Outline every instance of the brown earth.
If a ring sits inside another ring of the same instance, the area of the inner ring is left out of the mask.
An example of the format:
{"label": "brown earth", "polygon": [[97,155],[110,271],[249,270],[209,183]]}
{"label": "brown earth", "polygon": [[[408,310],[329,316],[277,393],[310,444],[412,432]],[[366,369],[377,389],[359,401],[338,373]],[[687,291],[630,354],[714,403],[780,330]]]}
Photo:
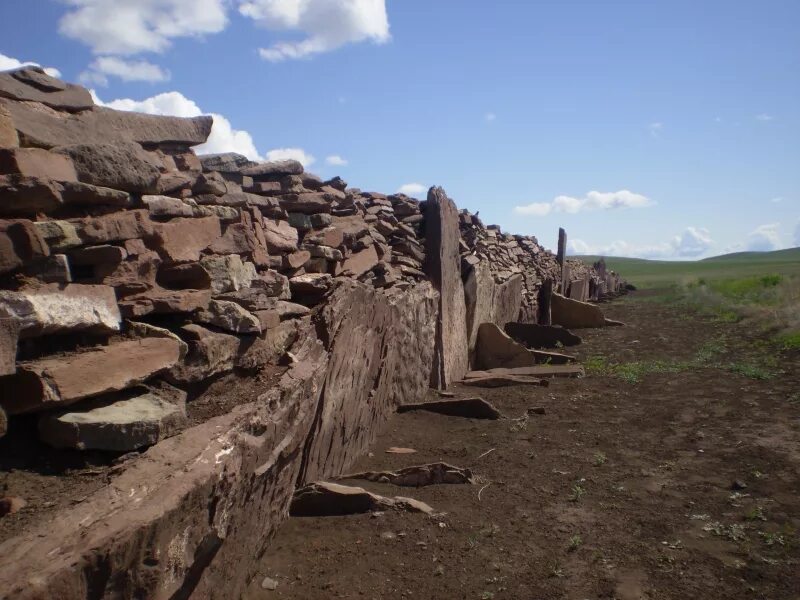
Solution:
{"label": "brown earth", "polygon": [[[671,373],[649,373],[636,384],[614,376],[591,374],[582,379],[553,381],[549,388],[517,387],[483,390],[455,388],[460,397],[480,395],[502,410],[508,419],[493,421],[462,419],[421,412],[396,415],[386,426],[371,455],[360,460],[352,471],[385,470],[440,460],[473,469],[481,481],[474,485],[444,485],[415,489],[361,481],[352,483],[388,496],[410,496],[428,503],[443,514],[435,518],[406,513],[290,519],[280,530],[244,598],[326,599],[331,598],[541,599],[558,598],[676,599],[800,598],[800,355],[784,356],[776,363],[742,325],[710,323],[639,294],[605,306],[608,316],[628,323],[626,327],[581,331],[585,344],[571,349],[582,360],[603,355],[611,363],[658,360],[684,364]],[[747,376],[732,371],[730,365],[762,365]],[[390,446],[412,447],[417,454],[386,454]],[[545,413],[514,421],[532,407],[544,407]],[[273,592],[261,587],[265,575],[278,582]],[[767,369],[770,379],[754,379]]]}

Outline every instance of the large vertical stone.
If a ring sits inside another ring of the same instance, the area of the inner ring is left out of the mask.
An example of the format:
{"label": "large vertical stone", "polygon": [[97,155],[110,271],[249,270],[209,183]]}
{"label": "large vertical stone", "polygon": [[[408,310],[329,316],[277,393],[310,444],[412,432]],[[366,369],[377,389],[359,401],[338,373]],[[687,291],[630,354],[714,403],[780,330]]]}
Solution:
{"label": "large vertical stone", "polygon": [[435,348],[430,382],[432,387],[442,389],[455,381],[460,381],[469,369],[467,323],[464,289],[461,276],[459,247],[460,237],[458,211],[455,204],[439,186],[429,189],[425,213],[426,243],[426,257],[425,270],[440,295]]}
{"label": "large vertical stone", "polygon": [[560,284],[559,291],[562,293],[566,293],[569,284],[567,275],[565,271],[566,267],[566,258],[567,234],[563,228],[559,228],[559,232],[557,254],[557,259],[560,269]]}

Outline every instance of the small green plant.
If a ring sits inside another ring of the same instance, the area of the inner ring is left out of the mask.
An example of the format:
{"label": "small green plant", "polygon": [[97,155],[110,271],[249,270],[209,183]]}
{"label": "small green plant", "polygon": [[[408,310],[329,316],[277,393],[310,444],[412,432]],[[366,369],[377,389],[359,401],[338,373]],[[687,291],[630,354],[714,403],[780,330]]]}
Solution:
{"label": "small green plant", "polygon": [[587,373],[595,375],[606,375],[609,371],[609,365],[607,359],[601,355],[594,355],[589,357],[588,357],[584,363],[584,367]]}
{"label": "small green plant", "polygon": [[760,380],[766,380],[771,379],[774,375],[773,373],[762,366],[750,363],[730,363],[727,368],[731,372],[739,374],[751,379]]}
{"label": "small green plant", "polygon": [[569,497],[569,501],[574,502],[578,502],[586,494],[586,490],[581,483],[577,483],[572,486],[571,493]]}
{"label": "small green plant", "polygon": [[607,456],[603,452],[599,451],[594,454],[593,458],[593,462],[595,466],[601,466],[607,462]]}
{"label": "small green plant", "polygon": [[763,511],[763,507],[757,505],[748,510],[745,514],[745,519],[749,521],[755,521],[757,520],[766,521],[767,519]]}
{"label": "small green plant", "polygon": [[556,561],[550,565],[549,572],[549,576],[553,578],[561,578],[565,577],[563,569]]}
{"label": "small green plant", "polygon": [[583,542],[581,536],[575,533],[569,540],[568,548],[568,552],[573,552],[580,548]]}
{"label": "small green plant", "polygon": [[488,591],[484,591],[481,596],[481,600],[492,600],[495,596],[494,592]]}

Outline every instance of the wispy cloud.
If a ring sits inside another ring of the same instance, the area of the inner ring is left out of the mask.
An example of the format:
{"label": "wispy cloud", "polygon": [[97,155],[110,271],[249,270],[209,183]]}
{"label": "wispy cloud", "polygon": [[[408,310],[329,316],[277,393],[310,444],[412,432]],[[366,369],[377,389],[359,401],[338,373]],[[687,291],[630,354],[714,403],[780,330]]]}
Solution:
{"label": "wispy cloud", "polygon": [[401,193],[411,196],[417,196],[422,194],[426,192],[427,188],[425,185],[418,183],[407,183],[400,186],[396,192]]}
{"label": "wispy cloud", "polygon": [[281,148],[271,150],[266,153],[266,161],[291,160],[295,160],[301,163],[306,168],[310,166],[316,162],[316,158],[312,155],[300,148]]}
{"label": "wispy cloud", "polygon": [[327,156],[325,160],[326,164],[333,166],[347,166],[348,162],[347,160],[338,155],[331,155]]}
{"label": "wispy cloud", "polygon": [[117,77],[126,82],[139,81],[154,83],[167,81],[171,78],[170,72],[145,60],[134,61],[111,56],[104,56],[98,58],[90,64],[89,68],[80,74],[79,79],[85,84],[96,84],[104,87],[108,85],[109,76]]}
{"label": "wispy cloud", "polygon": [[489,112],[485,114],[485,120],[490,123],[495,121],[497,119],[497,115],[493,112]]}
{"label": "wispy cloud", "polygon": [[647,258],[691,258],[700,256],[706,253],[714,244],[709,231],[705,228],[689,226],[682,232],[666,242],[653,245],[637,245],[622,240],[618,240],[607,245],[594,246],[580,239],[570,240],[569,245],[570,254],[592,254],[596,255]]}
{"label": "wispy cloud", "polygon": [[762,122],[766,122],[773,121],[775,117],[767,113],[761,113],[757,115],[756,114],[755,119]]}
{"label": "wispy cloud", "polygon": [[593,210],[610,210],[624,208],[642,208],[655,204],[648,197],[624,189],[616,192],[607,192],[591,191],[587,193],[585,197],[580,198],[562,195],[549,202],[532,203],[527,205],[515,206],[514,212],[521,215],[541,217],[554,213],[562,213],[575,214],[582,211]]}
{"label": "wispy cloud", "polygon": [[648,130],[651,136],[655,138],[659,138],[664,126],[662,122],[653,122],[648,125]]}

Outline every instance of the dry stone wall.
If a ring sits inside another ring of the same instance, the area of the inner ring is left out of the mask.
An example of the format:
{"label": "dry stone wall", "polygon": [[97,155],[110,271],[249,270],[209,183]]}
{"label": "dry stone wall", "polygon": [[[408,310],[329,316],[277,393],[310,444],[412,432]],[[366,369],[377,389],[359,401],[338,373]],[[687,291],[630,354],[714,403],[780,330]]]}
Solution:
{"label": "dry stone wall", "polygon": [[94,105],[89,92],[30,67],[0,75],[0,438],[0,446],[53,447],[67,451],[141,452],[108,474],[109,484],[66,510],[47,515],[35,527],[0,543],[0,588],[14,598],[145,597],[149,598],[235,597],[285,514],[295,485],[342,473],[373,441],[379,425],[401,404],[419,402],[429,385],[445,387],[474,367],[477,332],[482,323],[542,322],[554,287],[575,300],[597,300],[619,291],[621,281],[604,266],[567,261],[563,265],[533,237],[508,235],[457,206],[437,187],[422,202],[404,195],[360,191],[338,178],[321,180],[295,161],[256,163],[234,153],[198,156],[192,148],[208,139],[212,118],[182,119],[116,111]]}

